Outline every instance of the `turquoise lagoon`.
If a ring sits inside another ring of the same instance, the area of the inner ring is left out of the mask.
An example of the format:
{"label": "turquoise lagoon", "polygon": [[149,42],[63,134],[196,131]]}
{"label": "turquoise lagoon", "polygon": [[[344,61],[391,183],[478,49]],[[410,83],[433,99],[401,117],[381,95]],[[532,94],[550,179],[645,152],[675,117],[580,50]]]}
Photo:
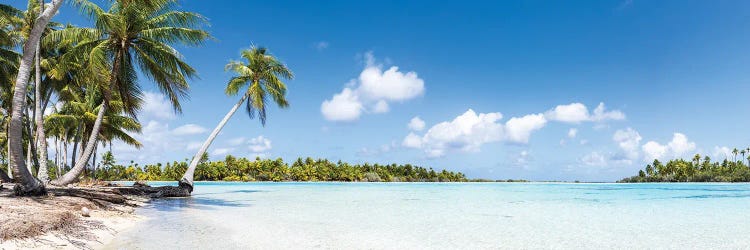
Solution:
{"label": "turquoise lagoon", "polygon": [[[632,249],[650,248],[667,249],[750,249],[750,184],[597,184],[549,183],[248,183],[198,182],[191,198],[157,200],[138,210],[147,220],[130,230],[122,232],[105,248],[110,249],[360,249]],[[174,184],[161,182],[154,185]]]}

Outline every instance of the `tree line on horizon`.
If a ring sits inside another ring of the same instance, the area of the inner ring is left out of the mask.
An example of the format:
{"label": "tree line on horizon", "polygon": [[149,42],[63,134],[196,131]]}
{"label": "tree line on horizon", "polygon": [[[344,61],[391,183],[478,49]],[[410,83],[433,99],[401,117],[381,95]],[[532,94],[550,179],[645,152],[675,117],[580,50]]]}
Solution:
{"label": "tree line on horizon", "polygon": [[[208,160],[207,154],[203,154],[195,170],[194,177],[196,181],[241,181],[245,182],[256,181],[307,181],[376,182],[458,182],[469,181],[463,173],[444,170],[439,171],[409,164],[352,164],[341,161],[333,162],[326,159],[298,158],[289,164],[281,158],[271,159],[262,159],[257,157],[253,160],[244,157],[238,158],[228,154],[223,160],[213,161]],[[189,164],[188,160],[162,163],[141,165],[131,161],[128,165],[115,164],[115,159],[112,153],[108,151],[103,154],[98,168],[88,169],[84,176],[98,180],[111,181],[171,181],[178,180],[188,168]]]}
{"label": "tree line on horizon", "polygon": [[[714,161],[708,156],[703,157],[699,154],[694,155],[692,159],[688,160],[682,159],[673,159],[664,164],[656,158],[652,163],[648,164],[634,176],[625,178],[617,182],[705,182],[750,182],[750,148],[739,150],[735,148],[732,151],[733,157],[732,161],[726,158],[722,161]],[[742,156],[739,161],[737,158],[738,154]]]}
{"label": "tree line on horizon", "polygon": [[[8,4],[0,3],[0,145],[0,182],[15,182],[14,193],[21,196],[44,195],[48,186],[63,187],[78,181],[85,172],[96,171],[96,153],[114,141],[121,141],[137,148],[143,145],[130,135],[141,131],[138,115],[143,105],[142,76],[168,98],[175,113],[182,113],[181,102],[189,93],[189,80],[194,79],[196,72],[177,49],[199,46],[214,38],[203,28],[209,25],[207,19],[199,14],[180,10],[177,0],[121,0],[105,1],[105,8],[88,0],[28,0],[27,10],[19,10]],[[290,106],[286,96],[286,84],[282,81],[294,79],[292,71],[264,47],[253,46],[240,52],[241,61],[230,61],[224,69],[233,73],[224,90],[228,96],[239,96],[239,99],[209,136],[179,177],[180,196],[187,196],[192,192],[194,175],[201,157],[231,116],[242,106],[251,119],[257,118],[264,126],[267,118],[266,109],[271,103],[283,108]],[[51,21],[64,2],[69,2],[92,22],[88,28]],[[53,158],[47,155],[50,147],[55,149]]]}

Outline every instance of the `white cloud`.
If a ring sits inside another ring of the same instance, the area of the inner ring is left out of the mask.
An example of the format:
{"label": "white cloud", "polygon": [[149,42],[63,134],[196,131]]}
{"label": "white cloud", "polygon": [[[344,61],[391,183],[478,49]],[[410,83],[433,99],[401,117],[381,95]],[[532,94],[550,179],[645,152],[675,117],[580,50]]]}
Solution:
{"label": "white cloud", "polygon": [[408,124],[408,128],[411,130],[416,131],[420,131],[424,129],[426,124],[425,123],[420,117],[416,116],[413,118],[412,118]]}
{"label": "white cloud", "polygon": [[696,145],[694,142],[690,142],[687,137],[683,134],[679,133],[674,133],[672,141],[669,142],[668,145],[675,157],[682,157],[696,149]]}
{"label": "white cloud", "polygon": [[421,148],[422,144],[422,138],[417,135],[413,133],[409,133],[404,139],[402,143],[402,144],[404,147],[413,148]]}
{"label": "white cloud", "polygon": [[629,128],[622,130],[618,130],[613,134],[613,139],[617,144],[621,151],[621,153],[615,155],[613,160],[626,161],[626,163],[632,163],[633,160],[637,160],[639,156],[640,146],[640,142],[642,138],[638,132],[631,128]]}
{"label": "white cloud", "polygon": [[579,131],[575,128],[570,128],[567,134],[568,137],[571,138],[571,139],[576,137],[578,132]]}
{"label": "white cloud", "polygon": [[232,146],[238,146],[244,143],[245,143],[246,139],[245,137],[235,137],[237,138],[230,139],[228,142],[229,145]]}
{"label": "white cloud", "polygon": [[578,103],[572,103],[567,105],[558,105],[553,109],[545,113],[549,120],[564,122],[569,123],[578,123],[589,120],[589,113],[587,108],[584,104]]}
{"label": "white cloud", "polygon": [[424,92],[424,81],[418,77],[415,72],[411,72],[403,73],[398,71],[398,67],[394,66],[383,72],[379,66],[368,66],[360,75],[359,80],[361,85],[359,89],[366,97],[374,99],[383,99],[393,101],[402,101],[414,98],[420,95]]}
{"label": "white cloud", "polygon": [[592,116],[589,118],[593,121],[598,122],[609,120],[623,120],[626,118],[624,113],[618,110],[607,111],[605,106],[603,102],[600,102],[598,106],[595,109]]}
{"label": "white cloud", "polygon": [[588,166],[607,166],[608,163],[605,156],[604,155],[600,153],[595,151],[588,154],[582,157],[581,160],[582,163]]}
{"label": "white cloud", "polygon": [[668,150],[667,146],[662,145],[654,141],[649,141],[642,146],[642,150],[643,150],[645,155],[644,158],[645,161],[650,161],[654,159],[663,159],[663,158],[666,154]]}
{"label": "white cloud", "polygon": [[696,148],[696,144],[688,140],[687,136],[681,133],[674,133],[671,141],[665,145],[659,143],[654,141],[650,141],[643,145],[642,148],[645,154],[644,161],[652,161],[653,159],[666,160],[667,157],[672,158],[677,158],[689,156]]}
{"label": "white cloud", "polygon": [[217,148],[212,151],[211,152],[210,156],[213,157],[217,157],[226,155],[229,153],[233,151],[233,149],[231,148]]}
{"label": "white cloud", "polygon": [[385,113],[389,112],[389,106],[387,102],[383,100],[379,100],[374,106],[373,109],[373,113]]}
{"label": "white cloud", "polygon": [[363,104],[359,100],[359,98],[355,92],[349,88],[344,88],[341,93],[334,95],[331,100],[325,100],[321,105],[321,112],[327,120],[334,121],[350,121],[357,120],[360,116],[363,110]]}
{"label": "white cloud", "polygon": [[249,148],[251,152],[256,153],[263,153],[268,151],[272,148],[271,141],[268,139],[262,136],[257,136],[259,137],[252,138],[249,142]]}
{"label": "white cloud", "polygon": [[201,142],[191,142],[187,144],[185,150],[190,151],[199,150],[203,143]]}
{"label": "white cloud", "polygon": [[178,136],[187,135],[194,135],[203,133],[207,131],[207,129],[195,124],[188,124],[175,128],[172,132],[173,134]]}
{"label": "white cloud", "polygon": [[161,119],[166,120],[170,120],[176,118],[171,105],[171,102],[166,99],[164,95],[157,93],[146,91],[144,94],[142,110],[142,114],[144,118]]}
{"label": "white cloud", "polygon": [[526,150],[524,150],[520,152],[515,159],[514,165],[519,166],[527,166],[529,162],[530,162],[532,158],[530,153]]}
{"label": "white cloud", "polygon": [[553,121],[557,121],[567,123],[574,123],[574,124],[588,121],[597,122],[603,122],[609,120],[625,120],[625,114],[618,110],[607,111],[604,103],[600,103],[594,110],[592,115],[583,103],[573,103],[565,105],[559,105],[545,113],[546,118]]}
{"label": "white cloud", "polygon": [[418,77],[417,73],[412,71],[404,73],[400,71],[397,66],[393,66],[384,71],[382,65],[375,64],[375,60],[373,54],[369,52],[365,54],[366,66],[357,79],[350,81],[344,89],[340,93],[336,94],[330,99],[323,102],[321,106],[321,112],[327,120],[334,121],[353,121],[358,119],[365,110],[375,113],[385,113],[389,111],[389,102],[397,101],[402,102],[420,96],[424,93],[424,81]]}
{"label": "white cloud", "polygon": [[533,131],[538,130],[545,126],[547,122],[543,114],[531,114],[518,118],[514,117],[509,120],[506,124],[506,130],[507,140],[511,142],[520,143],[524,144],[528,142],[530,136]]}
{"label": "white cloud", "polygon": [[477,113],[470,109],[450,122],[442,122],[435,125],[428,130],[421,138],[413,133],[410,133],[404,140],[402,144],[406,147],[417,148],[422,148],[429,157],[438,157],[442,156],[449,150],[478,151],[481,146],[486,143],[500,141],[503,139],[503,125],[497,122],[502,118],[502,114],[498,113]]}
{"label": "white cloud", "polygon": [[732,159],[733,155],[734,156],[732,153],[732,149],[729,148],[725,146],[719,147],[720,146],[715,146],[713,152],[712,157],[716,158],[716,160],[727,159]]}

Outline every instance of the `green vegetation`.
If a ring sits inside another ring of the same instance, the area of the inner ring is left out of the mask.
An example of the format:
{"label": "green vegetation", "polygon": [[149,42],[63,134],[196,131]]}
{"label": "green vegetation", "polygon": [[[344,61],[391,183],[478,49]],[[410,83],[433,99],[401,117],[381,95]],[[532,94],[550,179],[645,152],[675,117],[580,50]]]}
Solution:
{"label": "green vegetation", "polygon": [[738,154],[744,155],[750,151],[733,149],[734,159],[731,161],[727,158],[721,162],[712,162],[709,156],[702,157],[697,153],[691,160],[677,159],[671,160],[664,164],[657,160],[652,163],[647,165],[644,169],[639,171],[638,175],[622,179],[618,182],[750,182],[750,168],[747,163],[750,163],[750,155],[747,159],[747,162],[740,160],[736,160]]}
{"label": "green vegetation", "polygon": [[[351,182],[355,181],[414,182],[449,182],[468,181],[463,173],[447,171],[436,171],[431,168],[420,167],[407,164],[402,165],[392,164],[388,165],[372,164],[351,164],[340,161],[334,162],[325,159],[299,158],[290,164],[284,162],[281,158],[273,159],[260,159],[250,160],[246,158],[239,158],[229,155],[222,161],[208,161],[204,154],[195,171],[194,175],[195,181],[340,181]],[[114,164],[114,158],[110,152],[105,152],[97,169],[92,175],[97,179],[110,181],[133,180],[160,181],[175,181],[180,179],[188,166],[188,161],[177,161],[143,166],[132,162],[127,166]],[[91,168],[85,176],[92,176]]]}

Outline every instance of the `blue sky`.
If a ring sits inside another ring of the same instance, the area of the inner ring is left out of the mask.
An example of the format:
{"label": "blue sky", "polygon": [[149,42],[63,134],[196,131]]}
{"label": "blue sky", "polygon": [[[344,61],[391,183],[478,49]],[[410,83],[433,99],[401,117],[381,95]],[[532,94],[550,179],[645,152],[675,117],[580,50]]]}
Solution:
{"label": "blue sky", "polygon": [[[201,77],[191,83],[190,99],[183,102],[184,114],[172,116],[151,83],[144,78],[141,86],[150,91],[149,104],[140,117],[145,129],[139,137],[146,145],[140,152],[115,143],[115,152],[119,162],[137,161],[147,163],[188,158],[238,98],[225,96],[222,91],[231,74],[223,71],[224,65],[252,44],[266,46],[295,72],[296,78],[288,82],[290,109],[271,109],[266,127],[238,112],[209,150],[215,160],[226,155],[295,158],[302,155],[355,162],[408,163],[466,172],[470,177],[557,180],[609,181],[633,174],[653,157],[664,159],[701,153],[723,160],[727,148],[748,146],[750,118],[746,114],[750,58],[749,1],[664,1],[614,0],[610,1],[456,1],[449,3],[430,1],[180,1],[183,9],[200,13],[210,20],[209,30],[216,39],[199,48],[179,48]],[[68,5],[54,19],[59,22],[86,25],[85,19]],[[424,122],[423,128],[408,125],[415,116]],[[605,108],[595,111],[602,102]]]}

